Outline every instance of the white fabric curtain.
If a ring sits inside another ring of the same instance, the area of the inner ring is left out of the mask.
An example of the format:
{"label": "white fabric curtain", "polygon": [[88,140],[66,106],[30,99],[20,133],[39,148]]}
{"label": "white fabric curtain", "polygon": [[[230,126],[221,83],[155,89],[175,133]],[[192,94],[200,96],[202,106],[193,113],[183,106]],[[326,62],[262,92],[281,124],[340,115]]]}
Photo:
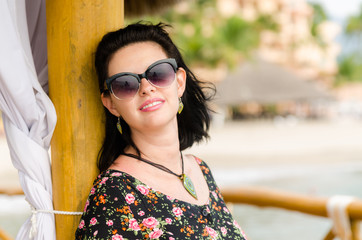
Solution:
{"label": "white fabric curtain", "polygon": [[[43,88],[47,89],[47,71],[46,38],[45,4],[44,0],[0,0],[0,106],[13,166],[18,169],[20,182],[27,200],[35,209],[52,210],[52,189],[49,150],[50,142],[56,123],[56,115],[54,107]],[[55,239],[55,227],[53,214],[47,213],[36,213],[26,221],[18,233],[17,240],[31,239],[31,232],[35,239],[43,239],[50,240]]]}

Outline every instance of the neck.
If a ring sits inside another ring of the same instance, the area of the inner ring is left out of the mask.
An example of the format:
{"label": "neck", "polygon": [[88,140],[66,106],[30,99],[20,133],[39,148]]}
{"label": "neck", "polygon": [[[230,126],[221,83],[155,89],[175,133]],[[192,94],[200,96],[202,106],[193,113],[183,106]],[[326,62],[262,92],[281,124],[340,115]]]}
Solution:
{"label": "neck", "polygon": [[124,155],[125,155],[132,158],[138,159],[138,160],[146,163],[161,170],[176,176],[182,180],[184,176],[184,166],[183,157],[181,153],[181,160],[182,170],[181,174],[178,174],[174,172],[170,169],[164,166],[165,165],[158,164],[149,160],[134,154],[124,153]]}
{"label": "neck", "polygon": [[[172,126],[167,129],[160,130],[154,131],[139,131],[132,129],[132,138],[135,144],[141,152],[141,156],[153,162],[163,165],[171,167],[175,166],[180,166],[180,154],[178,134],[177,123],[176,126]],[[131,148],[127,148],[124,152],[136,154],[135,150]]]}

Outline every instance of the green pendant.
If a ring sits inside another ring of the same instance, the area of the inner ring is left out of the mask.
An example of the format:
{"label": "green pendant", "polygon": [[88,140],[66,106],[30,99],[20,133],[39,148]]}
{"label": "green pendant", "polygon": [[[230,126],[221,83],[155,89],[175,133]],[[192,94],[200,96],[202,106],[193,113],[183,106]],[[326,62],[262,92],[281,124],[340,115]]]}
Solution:
{"label": "green pendant", "polygon": [[185,188],[190,194],[191,195],[197,200],[197,195],[193,184],[190,178],[184,174],[182,174],[180,178],[183,183],[183,184]]}

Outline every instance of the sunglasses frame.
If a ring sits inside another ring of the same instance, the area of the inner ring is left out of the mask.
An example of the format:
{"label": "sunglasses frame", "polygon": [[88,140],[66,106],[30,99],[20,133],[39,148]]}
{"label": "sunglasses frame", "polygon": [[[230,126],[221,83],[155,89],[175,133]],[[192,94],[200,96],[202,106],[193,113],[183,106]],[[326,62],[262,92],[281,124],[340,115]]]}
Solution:
{"label": "sunglasses frame", "polygon": [[166,88],[164,87],[160,87],[154,84],[148,79],[146,75],[149,70],[156,66],[160,64],[167,63],[171,65],[176,75],[178,69],[176,60],[173,58],[167,58],[169,59],[165,59],[159,60],[153,63],[147,68],[145,72],[141,74],[137,74],[129,72],[124,72],[113,75],[105,80],[106,86],[106,91],[110,91],[114,97],[118,99],[123,100],[122,99],[116,96],[113,91],[111,86],[113,81],[119,77],[126,75],[130,75],[134,77],[138,80],[138,87],[137,92],[138,92],[140,87],[141,79],[145,78],[150,84],[156,87],[161,88]]}

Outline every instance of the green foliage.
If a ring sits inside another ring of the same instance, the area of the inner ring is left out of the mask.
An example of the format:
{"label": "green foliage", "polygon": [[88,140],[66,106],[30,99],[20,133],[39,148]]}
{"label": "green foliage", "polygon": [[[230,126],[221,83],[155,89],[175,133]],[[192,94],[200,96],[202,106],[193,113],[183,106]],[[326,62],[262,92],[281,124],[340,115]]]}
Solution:
{"label": "green foliage", "polygon": [[263,14],[265,15],[260,15],[256,20],[254,24],[255,27],[260,31],[267,29],[270,30],[275,31],[279,31],[279,25],[276,23],[271,15],[267,15]]}
{"label": "green foliage", "polygon": [[315,40],[319,45],[319,46],[324,47],[326,44],[322,39],[318,32],[318,28],[321,23],[329,19],[323,7],[318,3],[308,3],[312,6],[313,10],[313,16],[311,26],[311,33]]}
{"label": "green foliage", "polygon": [[215,27],[216,33],[213,40],[217,42],[219,50],[218,57],[225,60],[229,67],[233,67],[237,61],[239,57],[248,55],[252,49],[254,49],[258,46],[259,42],[259,32],[254,28],[252,23],[244,21],[241,17],[233,16],[220,23],[220,25]]}
{"label": "green foliage", "polygon": [[[198,65],[202,65],[208,67],[216,67],[220,64],[226,64],[231,68],[237,65],[240,59],[248,56],[252,51],[258,47],[259,42],[260,32],[265,29],[278,30],[277,24],[273,21],[271,16],[261,16],[256,20],[252,22],[247,21],[236,15],[228,17],[223,16],[217,11],[215,0],[195,0],[188,2],[188,8],[184,11],[174,8],[170,9],[162,14],[162,15],[144,18],[144,20],[148,20],[154,23],[161,22],[170,23],[173,27],[171,33],[173,39],[182,52],[185,59],[189,64]],[[127,19],[127,22],[133,22],[138,21],[135,19]]]}
{"label": "green foliage", "polygon": [[353,82],[362,82],[362,61],[361,57],[355,54],[354,55],[350,55],[343,57],[339,64],[339,72],[336,79],[336,85],[339,85],[344,83]]}
{"label": "green foliage", "polygon": [[339,72],[336,79],[336,83],[337,85],[350,82],[362,82],[362,50],[361,46],[362,28],[362,6],[361,4],[360,11],[357,15],[351,16],[348,18],[346,26],[344,31],[348,40],[352,44],[356,43],[356,49],[353,53],[343,56],[339,63]]}
{"label": "green foliage", "polygon": [[313,36],[317,36],[318,34],[317,29],[319,24],[320,24],[328,19],[327,15],[323,7],[318,3],[308,3],[312,6],[313,10],[313,14],[312,23],[311,32]]}
{"label": "green foliage", "polygon": [[345,33],[348,35],[355,35],[353,34],[361,35],[362,31],[362,6],[361,4],[360,11],[356,16],[350,16],[347,21],[347,24],[345,29]]}

